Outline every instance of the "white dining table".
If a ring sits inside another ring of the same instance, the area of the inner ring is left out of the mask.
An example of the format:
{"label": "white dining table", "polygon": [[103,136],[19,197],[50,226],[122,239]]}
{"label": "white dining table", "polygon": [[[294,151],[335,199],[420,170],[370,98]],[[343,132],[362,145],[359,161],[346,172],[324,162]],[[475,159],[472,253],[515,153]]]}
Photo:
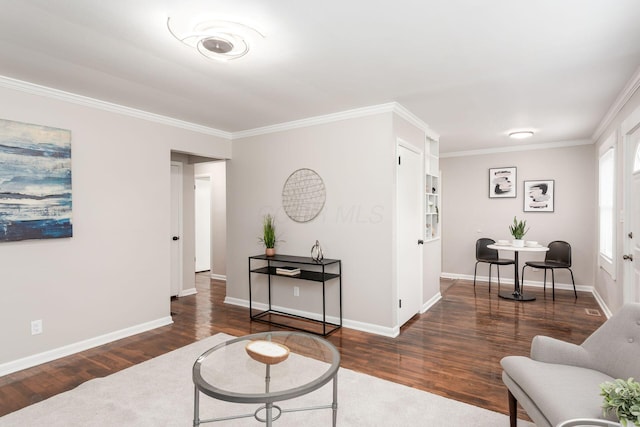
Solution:
{"label": "white dining table", "polygon": [[494,249],[499,251],[504,250],[514,252],[514,292],[499,292],[499,297],[512,300],[521,301],[532,301],[536,299],[536,297],[532,295],[528,295],[521,292],[521,286],[519,280],[519,258],[518,256],[519,252],[547,252],[549,248],[541,245],[535,246],[529,246],[517,247],[510,244],[501,244],[497,243],[486,246],[487,248]]}

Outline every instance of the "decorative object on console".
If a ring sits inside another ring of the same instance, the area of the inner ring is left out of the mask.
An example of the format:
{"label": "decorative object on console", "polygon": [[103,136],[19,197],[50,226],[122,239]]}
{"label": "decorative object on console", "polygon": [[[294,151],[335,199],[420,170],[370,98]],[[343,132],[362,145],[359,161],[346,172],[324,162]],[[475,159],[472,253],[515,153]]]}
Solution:
{"label": "decorative object on console", "polygon": [[610,413],[614,413],[624,427],[628,426],[640,426],[640,383],[636,382],[632,377],[627,380],[618,379],[600,384],[601,393],[599,394],[604,397],[603,406],[603,415],[607,415]]}
{"label": "decorative object on console", "polygon": [[0,119],[0,165],[0,199],[2,203],[2,215],[0,215],[0,241],[15,241],[31,239],[65,238],[72,237],[72,190],[71,167],[71,131],[67,130]]}
{"label": "decorative object on console", "polygon": [[554,212],[554,180],[541,180],[537,181],[524,181],[524,212]]}
{"label": "decorative object on console", "polygon": [[282,195],[282,202],[284,210],[291,219],[297,222],[308,222],[315,218],[323,208],[326,197],[326,192],[323,180],[316,172],[310,169],[303,168],[295,171],[290,175],[283,186]]}
{"label": "decorative object on console", "polygon": [[529,229],[526,226],[526,220],[518,221],[514,215],[513,225],[510,225],[509,228],[510,232],[514,239],[512,243],[514,247],[524,247],[524,242],[522,239]]}
{"label": "decorative object on console", "polygon": [[312,246],[311,251],[311,257],[314,261],[319,262],[323,260],[323,252],[320,245],[318,240],[316,240],[315,244]]}
{"label": "decorative object on console", "polygon": [[293,267],[287,266],[283,266],[285,267],[277,267],[276,270],[276,274],[280,275],[291,276],[298,276],[302,273],[301,272],[300,268]]}
{"label": "decorative object on console", "polygon": [[515,198],[517,194],[516,188],[517,180],[517,167],[504,167],[502,168],[493,168],[489,169],[489,198]]}
{"label": "decorative object on console", "polygon": [[275,255],[275,245],[277,241],[275,229],[275,218],[270,214],[266,214],[263,218],[263,237],[259,239],[265,246],[265,253],[267,256],[271,256]]}

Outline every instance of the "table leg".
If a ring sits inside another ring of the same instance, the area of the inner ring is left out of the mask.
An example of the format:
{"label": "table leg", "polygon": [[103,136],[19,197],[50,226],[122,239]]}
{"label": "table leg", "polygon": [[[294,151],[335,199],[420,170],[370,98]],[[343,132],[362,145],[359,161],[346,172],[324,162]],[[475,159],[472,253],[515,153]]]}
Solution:
{"label": "table leg", "polygon": [[194,398],[194,414],[193,425],[194,427],[198,427],[200,425],[199,412],[199,392],[197,387],[194,387],[195,391]]}
{"label": "table leg", "polygon": [[532,301],[536,299],[534,295],[528,295],[521,293],[521,289],[519,279],[519,254],[517,250],[514,253],[514,292],[500,292],[498,297],[519,301]]}
{"label": "table leg", "polygon": [[270,377],[270,364],[266,364],[265,386],[265,393],[267,394],[269,393]]}
{"label": "table leg", "polygon": [[333,424],[332,422],[333,427],[336,427],[337,423],[337,408],[338,410],[337,401],[337,371],[336,373],[333,380],[333,401],[332,405],[333,419],[332,417],[333,422]]}
{"label": "table leg", "polygon": [[514,268],[514,291],[513,293],[514,297],[521,295],[520,289],[519,274],[519,252],[515,250],[514,261],[515,261]]}
{"label": "table leg", "polygon": [[273,403],[267,403],[266,406],[266,426],[268,427],[272,427],[273,420],[272,417],[272,413]]}

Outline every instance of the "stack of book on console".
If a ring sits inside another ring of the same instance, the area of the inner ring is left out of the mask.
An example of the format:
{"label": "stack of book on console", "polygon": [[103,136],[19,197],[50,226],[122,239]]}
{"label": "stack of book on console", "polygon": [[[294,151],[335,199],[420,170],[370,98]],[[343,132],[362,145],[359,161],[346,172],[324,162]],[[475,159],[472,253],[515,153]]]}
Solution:
{"label": "stack of book on console", "polygon": [[277,267],[276,270],[276,274],[281,275],[291,276],[295,276],[300,275],[301,270],[300,269],[295,267],[284,266],[282,267]]}

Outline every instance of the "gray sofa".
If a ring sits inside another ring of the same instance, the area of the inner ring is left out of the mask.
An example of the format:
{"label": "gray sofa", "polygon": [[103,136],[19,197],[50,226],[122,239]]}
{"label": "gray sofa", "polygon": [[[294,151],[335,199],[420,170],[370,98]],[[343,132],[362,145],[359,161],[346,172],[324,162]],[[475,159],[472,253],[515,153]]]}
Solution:
{"label": "gray sofa", "polygon": [[600,395],[600,383],[618,378],[626,379],[632,377],[640,381],[640,303],[625,305],[581,344],[577,345],[544,336],[536,336],[532,341],[530,357],[518,356],[508,356],[501,360],[503,371],[502,378],[509,391],[510,426],[517,427],[517,403],[520,403],[537,427],[553,427],[567,420],[581,418],[602,418],[602,405],[603,399]]}

